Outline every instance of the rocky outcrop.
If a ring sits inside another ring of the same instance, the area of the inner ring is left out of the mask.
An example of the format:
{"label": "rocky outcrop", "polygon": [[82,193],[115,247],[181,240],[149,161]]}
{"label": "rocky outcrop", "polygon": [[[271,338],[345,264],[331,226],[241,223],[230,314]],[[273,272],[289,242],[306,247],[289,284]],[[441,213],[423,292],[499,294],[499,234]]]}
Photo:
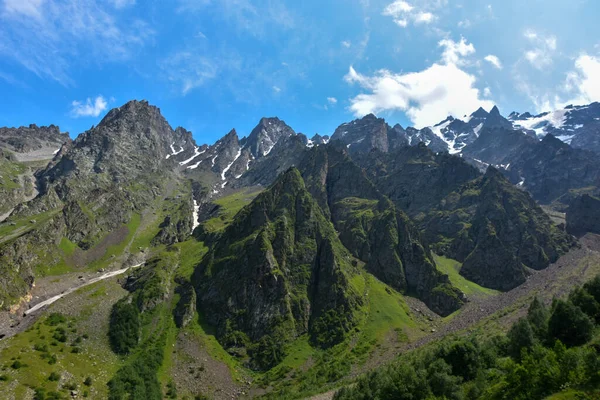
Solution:
{"label": "rocky outcrop", "polygon": [[566,214],[567,230],[571,234],[579,236],[589,232],[600,234],[600,198],[591,196],[586,194],[574,200],[569,207]]}
{"label": "rocky outcrop", "polygon": [[351,277],[357,272],[350,263],[350,257],[337,238],[334,230],[308,192],[298,170],[290,169],[271,186],[238,214],[233,222],[212,246],[196,271],[193,279],[198,297],[198,306],[205,320],[216,327],[218,340],[231,352],[241,356],[248,354],[251,367],[268,368],[282,359],[286,343],[307,332],[315,344],[326,347],[338,343],[358,321],[356,316],[363,301],[362,296],[351,284]]}

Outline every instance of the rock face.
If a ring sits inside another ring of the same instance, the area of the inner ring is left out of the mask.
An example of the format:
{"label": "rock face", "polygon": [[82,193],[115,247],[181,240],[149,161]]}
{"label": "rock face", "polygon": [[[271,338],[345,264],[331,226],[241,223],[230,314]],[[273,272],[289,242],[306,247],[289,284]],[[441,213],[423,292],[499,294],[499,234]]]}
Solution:
{"label": "rock face", "polygon": [[460,158],[443,153],[436,154],[426,147],[423,142],[416,146],[401,148],[387,154],[374,152],[367,155],[353,155],[353,159],[367,172],[369,178],[381,192],[393,201],[397,207],[413,217],[437,207],[440,202],[449,194],[471,180],[476,178],[480,175],[477,169],[473,167]]}
{"label": "rock face", "polygon": [[191,322],[195,315],[197,298],[195,290],[193,286],[187,282],[183,282],[177,287],[176,292],[181,296],[173,312],[175,321],[177,327],[182,328],[186,326]]}
{"label": "rock face", "polygon": [[419,232],[405,214],[397,209],[391,201],[380,193],[368,179],[362,170],[339,149],[328,146],[314,148],[299,167],[308,189],[326,214],[330,215],[342,243],[357,258],[366,263],[366,269],[382,281],[404,293],[412,293],[421,299],[434,311],[445,316],[458,309],[465,301],[464,295],[450,284],[448,278],[437,270],[427,246],[422,243]]}
{"label": "rock face", "polygon": [[567,205],[570,201],[570,191],[596,187],[600,187],[600,166],[597,161],[597,155],[592,152],[580,149],[575,149],[549,134],[543,140],[523,149],[511,159],[507,174],[512,182],[527,189],[533,196],[537,200],[543,204],[547,204],[557,201]]}
{"label": "rock face", "polygon": [[[27,153],[33,153],[37,152],[37,159],[52,159],[55,152],[65,143],[70,142],[70,138],[68,133],[61,133],[59,127],[52,125],[39,127],[34,124],[27,127],[11,128],[0,128],[0,148],[22,155],[25,157]],[[35,156],[32,160],[36,160]]]}
{"label": "rock face", "polygon": [[129,222],[134,212],[139,212],[153,200],[173,172],[175,161],[167,159],[175,134],[158,109],[143,101],[132,101],[121,107],[110,111],[98,126],[80,135],[69,150],[55,163],[39,174],[41,195],[20,213],[35,212],[38,206],[50,192],[55,192],[65,206],[63,210],[68,229],[67,237],[84,249],[91,247],[101,236]]}
{"label": "rock face", "polygon": [[257,126],[252,130],[245,143],[245,147],[247,147],[254,158],[259,158],[268,155],[277,143],[281,140],[295,135],[294,130],[278,118],[262,118]]}
{"label": "rock face", "polygon": [[472,143],[463,149],[462,154],[477,161],[498,166],[503,165],[509,165],[513,159],[528,146],[533,146],[537,143],[537,139],[533,138],[525,133],[505,126],[501,123],[490,124],[486,121],[482,128],[478,138]]}
{"label": "rock face", "polygon": [[218,339],[224,346],[239,355],[248,352],[253,367],[267,368],[281,360],[286,342],[308,332],[314,343],[326,347],[338,343],[357,322],[357,314],[362,303],[362,295],[351,285],[351,279],[357,272],[350,263],[350,257],[337,238],[335,232],[308,191],[298,170],[290,169],[269,188],[255,199],[252,204],[241,211],[219,239],[214,243],[196,271],[194,278],[199,307],[209,323],[216,326]]}
{"label": "rock face", "polygon": [[461,275],[483,286],[501,290],[508,290],[524,282],[526,274],[524,266],[538,270],[545,268],[568,250],[573,243],[572,239],[552,223],[550,219],[528,194],[510,184],[498,170],[490,166],[484,177],[467,184],[446,198],[439,210],[430,213],[426,225],[427,238],[441,251],[462,262]]}
{"label": "rock face", "polygon": [[9,212],[18,204],[35,195],[35,179],[31,170],[28,166],[22,163],[18,162],[14,154],[8,151],[0,149],[0,215]]}
{"label": "rock face", "polygon": [[428,128],[425,128],[420,130],[412,128],[403,129],[400,125],[396,125],[392,128],[386,123],[384,119],[375,117],[372,113],[367,116],[339,126],[331,137],[331,141],[338,141],[346,145],[351,153],[367,153],[373,149],[385,153],[393,149],[424,142],[435,151],[447,151],[447,145]]}
{"label": "rock face", "polygon": [[588,232],[600,234],[600,198],[589,196],[591,195],[584,195],[577,198],[570,206],[566,214],[567,226],[567,231],[574,235],[582,235]]}

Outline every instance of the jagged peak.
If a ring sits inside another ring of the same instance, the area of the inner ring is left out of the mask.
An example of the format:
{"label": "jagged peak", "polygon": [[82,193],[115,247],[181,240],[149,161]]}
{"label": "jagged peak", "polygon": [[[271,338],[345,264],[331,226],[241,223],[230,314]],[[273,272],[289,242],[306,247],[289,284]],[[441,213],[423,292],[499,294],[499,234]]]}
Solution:
{"label": "jagged peak", "polygon": [[99,127],[110,124],[117,120],[125,118],[131,115],[131,118],[135,118],[140,114],[147,114],[157,118],[163,123],[167,123],[165,118],[161,114],[160,108],[149,104],[148,100],[131,100],[123,105],[123,106],[111,109],[96,127]]}
{"label": "jagged peak", "polygon": [[480,118],[486,118],[489,114],[488,112],[481,107],[479,107],[476,111],[471,114],[471,117]]}
{"label": "jagged peak", "polygon": [[501,115],[499,109],[495,104],[494,106],[489,113],[489,115],[494,116],[499,116]]}

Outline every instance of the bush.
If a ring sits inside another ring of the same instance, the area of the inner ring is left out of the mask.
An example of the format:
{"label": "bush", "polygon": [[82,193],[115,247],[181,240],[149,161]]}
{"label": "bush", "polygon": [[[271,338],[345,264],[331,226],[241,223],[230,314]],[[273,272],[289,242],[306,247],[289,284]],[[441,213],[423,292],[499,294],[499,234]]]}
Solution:
{"label": "bush", "polygon": [[570,347],[584,344],[591,339],[594,325],[591,320],[581,309],[570,302],[566,302],[561,300],[557,300],[554,305],[552,314],[549,323],[549,334],[554,338],[559,340],[566,345]]}
{"label": "bush", "polygon": [[66,322],[67,320],[65,316],[59,313],[51,313],[46,319],[45,324],[51,326],[56,326]]}
{"label": "bush", "polygon": [[60,380],[61,376],[59,373],[55,372],[51,372],[48,378],[49,381],[58,381]]}
{"label": "bush", "polygon": [[91,386],[93,382],[91,377],[89,376],[83,381],[84,385],[89,387],[90,386]]}

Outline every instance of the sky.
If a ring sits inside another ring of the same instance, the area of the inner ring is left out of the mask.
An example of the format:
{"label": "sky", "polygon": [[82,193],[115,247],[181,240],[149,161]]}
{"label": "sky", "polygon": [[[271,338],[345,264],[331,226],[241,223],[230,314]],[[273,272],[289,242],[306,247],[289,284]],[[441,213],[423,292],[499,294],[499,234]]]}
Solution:
{"label": "sky", "polygon": [[144,99],[157,106],[173,127],[182,126],[192,131],[197,142],[212,144],[234,127],[240,136],[247,135],[262,117],[278,116],[297,131],[307,134],[331,134],[340,124],[373,112],[393,124],[421,127],[434,125],[450,115],[460,117],[497,104],[504,115],[514,111],[540,112],[600,100],[600,3],[596,0],[394,0],[331,0],[325,1],[231,0],[0,0],[0,126],[41,125],[55,124],[74,137],[99,122],[108,111],[133,99]]}

